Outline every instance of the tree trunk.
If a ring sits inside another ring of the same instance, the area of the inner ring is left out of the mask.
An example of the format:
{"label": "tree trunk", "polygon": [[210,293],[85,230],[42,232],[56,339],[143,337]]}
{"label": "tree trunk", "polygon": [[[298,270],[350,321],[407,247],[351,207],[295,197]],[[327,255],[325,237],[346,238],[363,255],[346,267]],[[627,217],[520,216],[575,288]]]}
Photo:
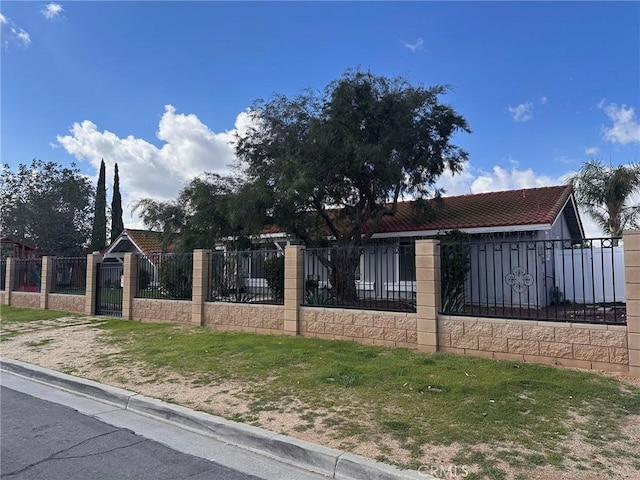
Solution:
{"label": "tree trunk", "polygon": [[330,278],[333,293],[340,304],[349,305],[357,305],[358,297],[356,286],[356,271],[359,265],[360,259],[360,247],[347,246],[349,247],[340,247],[332,252]]}

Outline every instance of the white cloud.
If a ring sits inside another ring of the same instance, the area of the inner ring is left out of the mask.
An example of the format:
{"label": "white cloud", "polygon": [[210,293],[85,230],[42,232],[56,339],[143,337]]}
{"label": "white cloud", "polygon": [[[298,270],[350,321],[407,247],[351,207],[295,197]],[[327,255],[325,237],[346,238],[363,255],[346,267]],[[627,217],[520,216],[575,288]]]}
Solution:
{"label": "white cloud", "polygon": [[528,102],[517,105],[516,107],[509,106],[507,109],[512,115],[513,120],[517,122],[524,122],[530,120],[532,116],[533,103]]}
{"label": "white cloud", "polygon": [[548,97],[546,96],[542,96],[540,99],[540,103],[541,105],[545,105],[547,103],[548,99]]}
{"label": "white cloud", "polygon": [[624,104],[620,106],[614,103],[606,104],[604,99],[597,105],[613,122],[613,126],[609,127],[602,127],[603,138],[608,141],[615,143],[625,144],[632,143],[640,143],[640,123],[636,120],[634,108]]}
{"label": "white cloud", "polygon": [[0,30],[3,39],[2,44],[7,49],[11,43],[17,43],[24,47],[28,47],[31,42],[30,34],[18,26],[9,18],[0,13]]}
{"label": "white cloud", "polygon": [[61,4],[55,3],[49,3],[42,8],[41,13],[49,20],[59,17],[64,10]]}
{"label": "white cloud", "polygon": [[599,151],[599,148],[597,147],[591,146],[593,147],[587,147],[585,150],[585,154],[591,156],[597,155]]}
{"label": "white cloud", "polygon": [[160,200],[174,199],[188,181],[204,172],[229,173],[230,164],[236,159],[232,143],[236,129],[244,129],[248,123],[248,115],[245,111],[238,115],[234,130],[218,133],[212,132],[195,114],[179,114],[172,105],[167,105],[158,125],[157,138],[163,142],[161,146],[157,147],[144,139],[131,136],[121,137],[107,130],[100,131],[95,123],[88,120],[74,123],[70,130],[70,135],[56,137],[57,141],[69,153],[81,160],[88,160],[97,170],[103,157],[109,171],[113,172],[113,164],[118,162],[122,192],[125,225],[129,227],[142,227],[139,218],[130,215],[132,207],[139,199],[148,197]]}
{"label": "white cloud", "polygon": [[417,38],[414,43],[404,43],[405,48],[406,48],[414,52],[418,51],[423,49],[424,42],[422,38]]}

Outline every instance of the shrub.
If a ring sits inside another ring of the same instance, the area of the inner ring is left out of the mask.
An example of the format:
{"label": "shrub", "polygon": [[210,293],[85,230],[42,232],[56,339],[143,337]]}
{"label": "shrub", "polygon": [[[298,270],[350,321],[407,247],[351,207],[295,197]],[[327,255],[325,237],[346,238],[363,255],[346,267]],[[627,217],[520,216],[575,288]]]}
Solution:
{"label": "shrub", "polygon": [[265,276],[268,287],[276,300],[282,300],[284,297],[284,278],[285,262],[283,256],[275,256],[265,260]]}
{"label": "shrub", "polygon": [[192,295],[192,261],[187,261],[187,256],[164,256],[160,264],[160,272],[159,279],[162,290],[169,298],[178,299],[190,299]]}

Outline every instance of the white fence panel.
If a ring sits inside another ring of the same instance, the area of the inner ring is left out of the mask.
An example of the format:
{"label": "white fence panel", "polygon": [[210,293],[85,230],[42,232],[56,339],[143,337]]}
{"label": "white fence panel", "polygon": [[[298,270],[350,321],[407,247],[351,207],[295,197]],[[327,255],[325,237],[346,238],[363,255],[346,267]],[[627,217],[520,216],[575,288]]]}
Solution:
{"label": "white fence panel", "polygon": [[597,303],[626,302],[623,247],[617,246],[608,248],[594,247],[590,249],[570,249],[556,250],[555,258],[556,286],[562,291],[564,300],[586,304]]}

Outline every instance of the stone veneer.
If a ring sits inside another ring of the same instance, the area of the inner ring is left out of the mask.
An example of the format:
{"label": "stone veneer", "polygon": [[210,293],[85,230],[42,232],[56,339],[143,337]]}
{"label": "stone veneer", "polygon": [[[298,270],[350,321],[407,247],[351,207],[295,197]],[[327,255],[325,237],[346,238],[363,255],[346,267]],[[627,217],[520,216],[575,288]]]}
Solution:
{"label": "stone veneer", "polygon": [[438,331],[439,351],[501,359],[610,371],[627,372],[629,363],[627,341],[627,327],[622,325],[601,325],[518,320],[464,317],[440,315],[438,321]]}
{"label": "stone veneer", "polygon": [[164,300],[140,298],[134,298],[132,304],[132,319],[143,322],[153,322],[191,324],[192,301],[188,300]]}
{"label": "stone veneer", "polygon": [[17,307],[40,309],[40,304],[41,294],[34,292],[29,292],[11,291],[11,305]]}
{"label": "stone veneer", "polygon": [[283,334],[284,324],[284,305],[278,305],[217,302],[205,302],[203,316],[203,325],[212,328],[220,330],[232,330],[268,334]]}
{"label": "stone veneer", "polygon": [[82,315],[85,311],[85,295],[57,294],[51,293],[48,297],[48,309],[66,312],[81,313]]}
{"label": "stone veneer", "polygon": [[298,333],[302,336],[356,341],[360,343],[401,347],[417,349],[417,317],[416,313],[383,312],[349,309],[310,307],[300,307],[300,316]]}

